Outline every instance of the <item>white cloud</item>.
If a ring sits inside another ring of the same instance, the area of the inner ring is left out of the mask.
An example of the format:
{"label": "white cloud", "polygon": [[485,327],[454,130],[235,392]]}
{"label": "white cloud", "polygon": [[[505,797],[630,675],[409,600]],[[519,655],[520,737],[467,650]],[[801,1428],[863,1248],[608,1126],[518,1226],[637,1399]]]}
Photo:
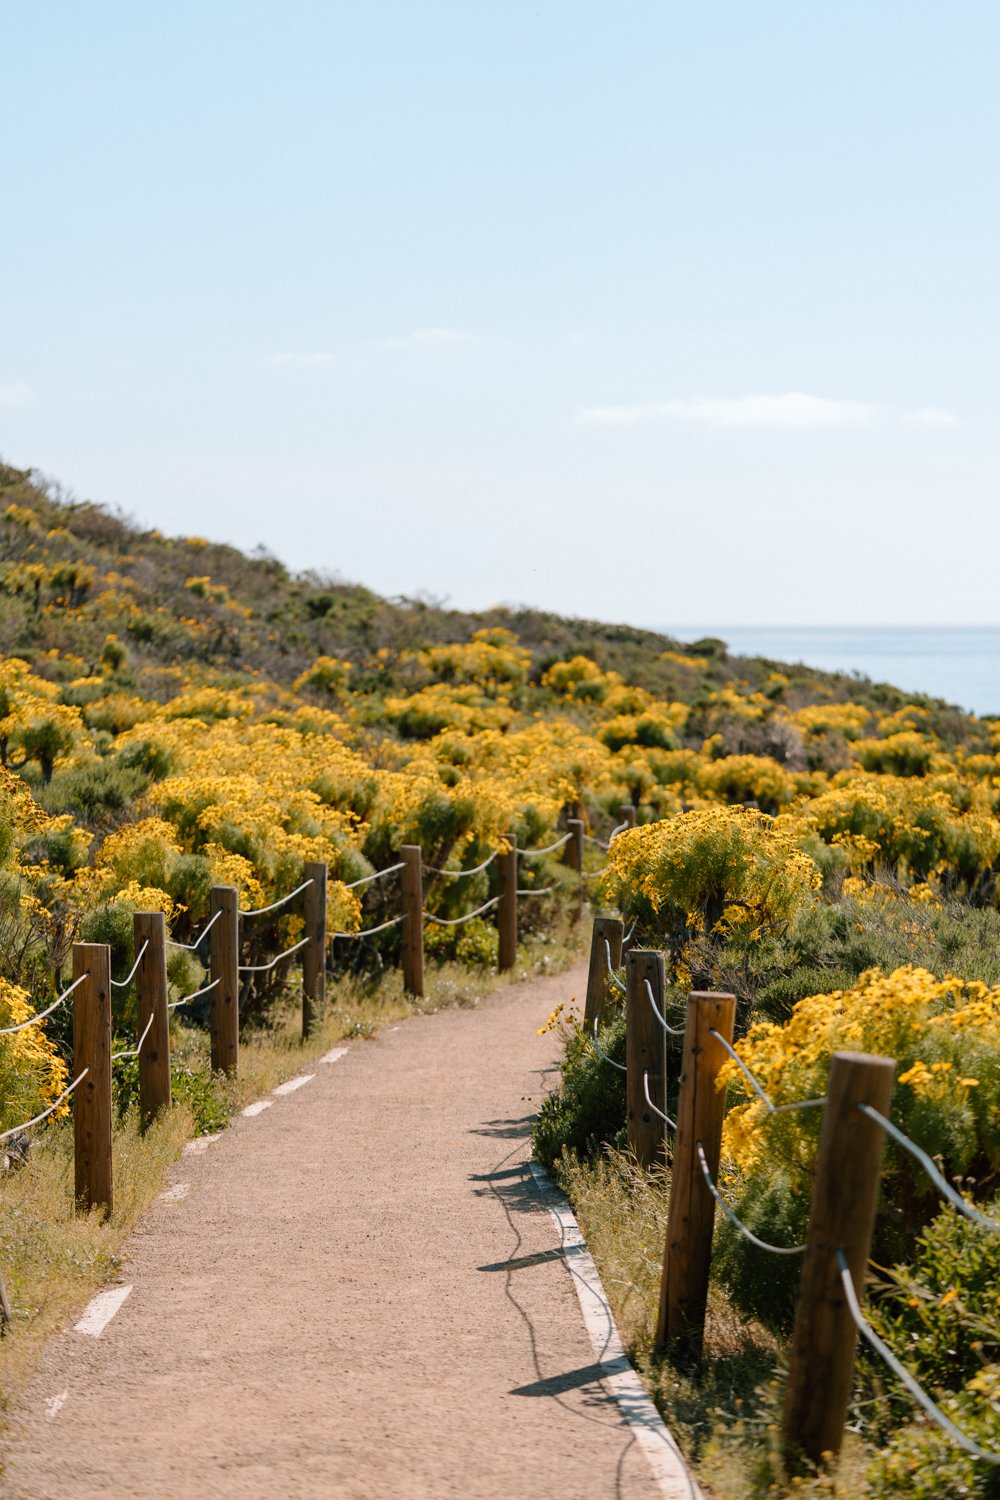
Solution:
{"label": "white cloud", "polygon": [[609,425],[636,425],[665,419],[719,427],[755,427],[804,428],[858,424],[870,421],[877,409],[869,403],[822,398],[795,392],[778,395],[758,394],[729,399],[701,398],[583,409],[577,416],[580,422]]}
{"label": "white cloud", "polygon": [[924,408],[904,414],[904,421],[909,424],[936,427],[953,427],[960,424],[960,420],[956,414],[947,409],[935,408]]}
{"label": "white cloud", "polygon": [[19,381],[4,383],[0,383],[0,408],[21,408],[32,404],[35,398],[35,389],[26,382]]}
{"label": "white cloud", "polygon": [[444,347],[470,342],[471,335],[458,330],[440,327],[432,327],[417,330],[405,335],[378,340],[376,346],[380,348],[402,350]]}

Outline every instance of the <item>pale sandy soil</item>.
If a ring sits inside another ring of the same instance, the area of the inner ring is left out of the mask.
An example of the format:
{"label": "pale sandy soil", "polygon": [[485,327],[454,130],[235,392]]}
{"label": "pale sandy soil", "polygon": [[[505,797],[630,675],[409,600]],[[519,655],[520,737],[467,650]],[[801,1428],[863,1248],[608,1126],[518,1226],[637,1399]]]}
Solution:
{"label": "pale sandy soil", "polygon": [[[121,1279],[134,1290],[99,1339],[68,1330],[48,1344],[38,1376],[17,1408],[0,1491],[15,1500],[89,1500],[93,1497],[350,1497],[505,1497],[649,1497],[659,1492],[616,1407],[600,1383],[569,1273],[556,1253],[557,1233],[525,1168],[531,1116],[551,1079],[558,1043],[535,1032],[556,1002],[583,991],[584,967],[507,989],[471,1008],[415,1018],[369,1043],[355,1043],[339,1062],[314,1067],[315,1078],[254,1118],[240,1118],[203,1154],[186,1156],[173,1168],[173,1183],[190,1185],[186,1198],[158,1202],[132,1241]],[[67,1393],[54,1417],[47,1402]]]}

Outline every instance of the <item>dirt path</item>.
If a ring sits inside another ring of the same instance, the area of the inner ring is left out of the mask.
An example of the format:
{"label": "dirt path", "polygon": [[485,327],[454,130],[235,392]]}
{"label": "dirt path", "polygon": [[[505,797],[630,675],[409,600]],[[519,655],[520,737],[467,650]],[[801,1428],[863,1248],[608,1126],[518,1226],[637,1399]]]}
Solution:
{"label": "dirt path", "polygon": [[52,1341],[26,1400],[14,1414],[17,1432],[0,1488],[16,1500],[152,1497],[358,1497],[646,1497],[659,1493],[618,1409],[598,1380],[570,1276],[558,1255],[517,1265],[556,1247],[558,1237],[526,1169],[530,1118],[547,1086],[558,1046],[535,1032],[556,1002],[582,990],[584,968],[503,990],[474,1008],[415,1018],[371,1043],[355,1043],[339,1061],[315,1066],[311,1080],[252,1118],[240,1118],[202,1154],[187,1155],[173,1170],[174,1198],[159,1201],[132,1242],[121,1280],[134,1289],[99,1339],[70,1330]]}

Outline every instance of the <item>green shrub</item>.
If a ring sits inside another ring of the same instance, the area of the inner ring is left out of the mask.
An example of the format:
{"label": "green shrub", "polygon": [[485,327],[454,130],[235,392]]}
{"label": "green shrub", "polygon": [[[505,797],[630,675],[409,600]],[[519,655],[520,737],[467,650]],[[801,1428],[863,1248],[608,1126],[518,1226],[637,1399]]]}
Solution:
{"label": "green shrub", "polygon": [[[581,1159],[598,1154],[605,1144],[620,1145],[626,1121],[624,1074],[603,1060],[595,1050],[589,1037],[578,1027],[568,1032],[561,1070],[561,1086],[543,1101],[533,1132],[533,1154],[544,1166],[551,1167],[567,1148]],[[621,1014],[600,1032],[600,1045],[606,1055],[623,1066],[625,1060],[625,1018]]]}

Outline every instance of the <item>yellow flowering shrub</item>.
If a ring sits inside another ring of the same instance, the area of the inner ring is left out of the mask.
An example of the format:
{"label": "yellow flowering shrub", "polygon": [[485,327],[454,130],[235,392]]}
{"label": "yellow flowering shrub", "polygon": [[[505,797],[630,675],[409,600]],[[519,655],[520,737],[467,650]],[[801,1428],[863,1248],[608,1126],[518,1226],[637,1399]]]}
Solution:
{"label": "yellow flowering shrub", "polygon": [[[35,1115],[56,1099],[69,1082],[66,1066],[41,1023],[11,1035],[0,1037],[0,1132],[10,1129]],[[0,1029],[19,1025],[38,1013],[35,1006],[24,989],[0,977]]]}

